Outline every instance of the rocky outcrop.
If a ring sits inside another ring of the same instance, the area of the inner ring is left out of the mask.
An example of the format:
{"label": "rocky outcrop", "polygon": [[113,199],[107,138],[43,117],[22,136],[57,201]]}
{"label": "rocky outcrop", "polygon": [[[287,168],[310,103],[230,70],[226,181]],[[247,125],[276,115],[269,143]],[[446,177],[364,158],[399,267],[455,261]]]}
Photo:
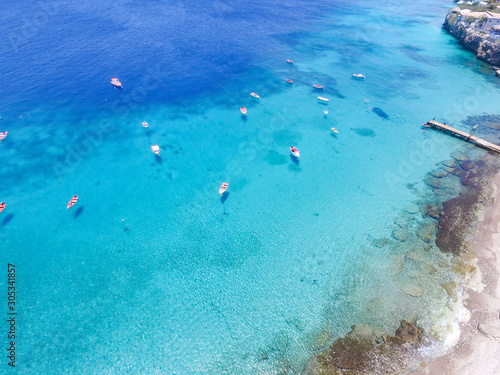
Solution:
{"label": "rocky outcrop", "polygon": [[464,252],[470,240],[474,225],[482,210],[492,204],[492,189],[490,185],[491,178],[498,170],[494,163],[497,162],[496,156],[486,157],[491,160],[487,163],[483,160],[479,160],[474,163],[474,169],[468,171],[467,175],[461,178],[463,188],[458,197],[445,202],[439,216],[438,229],[436,236],[436,243],[441,251],[458,255]]}
{"label": "rocky outcrop", "polygon": [[342,338],[338,339],[327,349],[311,358],[307,363],[302,371],[302,375],[358,375],[379,374],[392,375],[408,373],[409,359],[413,357],[422,343],[424,335],[423,330],[415,325],[403,320],[396,332],[395,336],[383,335],[377,336],[373,329],[366,325],[352,326],[352,330]]}
{"label": "rocky outcrop", "polygon": [[487,62],[493,65],[500,65],[500,43],[496,43],[493,41],[489,40],[490,35],[486,32],[475,29],[466,22],[462,21],[458,22],[460,14],[456,10],[452,10],[447,15],[443,27],[450,32],[451,35],[458,39],[459,43],[469,50],[475,52],[478,58]]}

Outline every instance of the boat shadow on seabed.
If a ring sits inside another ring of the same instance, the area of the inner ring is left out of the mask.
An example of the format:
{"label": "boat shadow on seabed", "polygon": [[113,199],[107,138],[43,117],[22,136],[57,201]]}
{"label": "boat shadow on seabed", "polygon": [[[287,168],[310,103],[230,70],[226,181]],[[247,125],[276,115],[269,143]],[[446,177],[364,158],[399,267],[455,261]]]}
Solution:
{"label": "boat shadow on seabed", "polygon": [[230,193],[226,191],[221,197],[220,200],[223,205],[228,198],[230,194]]}
{"label": "boat shadow on seabed", "polygon": [[73,216],[74,219],[78,218],[83,212],[84,210],[84,206],[81,206],[77,208],[74,213]]}
{"label": "boat shadow on seabed", "polygon": [[290,156],[290,160],[295,164],[298,166],[299,164],[299,158],[298,160],[295,156],[291,155]]}

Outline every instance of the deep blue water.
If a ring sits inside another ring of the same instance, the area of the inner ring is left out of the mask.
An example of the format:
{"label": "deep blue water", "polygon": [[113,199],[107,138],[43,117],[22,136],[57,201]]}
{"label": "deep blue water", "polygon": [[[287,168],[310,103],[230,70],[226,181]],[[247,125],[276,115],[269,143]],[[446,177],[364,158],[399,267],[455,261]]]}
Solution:
{"label": "deep blue water", "polygon": [[[435,116],[459,127],[468,115],[495,112],[498,101],[498,83],[485,73],[487,69],[439,27],[450,2],[430,1],[403,5],[385,0],[374,5],[362,0],[348,4],[329,1],[256,2],[124,1],[48,2],[24,1],[8,5],[3,14],[0,62],[0,131],[10,132],[0,147],[0,200],[8,204],[0,217],[1,261],[17,264],[19,327],[17,374],[298,374],[310,355],[349,330],[353,323],[368,323],[390,334],[402,319],[418,318],[420,324],[444,340],[458,317],[446,306],[449,297],[440,285],[457,277],[447,266],[429,276],[417,261],[408,261],[399,273],[392,272],[394,262],[411,251],[433,266],[451,263],[435,246],[425,253],[415,231],[427,221],[414,206],[421,200],[439,201],[421,180],[462,145],[459,140],[422,130],[419,125]],[[403,219],[410,237],[402,242],[390,236]],[[418,299],[401,292],[407,284],[417,284],[425,293]],[[296,145],[303,155],[298,162],[289,155],[289,146]],[[74,193],[81,198],[69,214],[65,206]],[[223,200],[217,193],[222,181],[230,184]],[[116,90],[108,82],[118,76],[125,88]],[[391,238],[384,248],[373,246],[374,239]],[[151,144],[160,145],[161,159],[151,153]],[[453,183],[443,196],[452,196],[459,188]],[[366,80],[353,80],[352,73],[365,73]],[[330,98],[328,105],[317,102],[318,95]],[[246,119],[239,113],[240,106],[249,108]],[[322,92],[314,91],[312,83],[326,86]],[[261,100],[250,98],[249,92],[258,92]],[[140,125],[145,119],[150,124],[148,132]]]}

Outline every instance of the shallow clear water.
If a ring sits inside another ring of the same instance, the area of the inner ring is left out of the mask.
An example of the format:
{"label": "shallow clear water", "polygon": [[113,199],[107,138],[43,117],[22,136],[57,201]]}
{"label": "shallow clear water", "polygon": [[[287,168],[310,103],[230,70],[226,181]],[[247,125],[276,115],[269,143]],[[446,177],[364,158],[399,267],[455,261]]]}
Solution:
{"label": "shallow clear water", "polygon": [[[401,319],[418,318],[420,324],[442,335],[456,316],[445,306],[449,298],[440,284],[454,279],[446,266],[431,275],[422,271],[420,262],[406,259],[402,272],[393,272],[394,260],[411,250],[429,264],[450,261],[435,248],[422,253],[422,242],[412,233],[427,220],[415,211],[415,201],[438,201],[421,180],[462,144],[459,140],[420,128],[420,124],[432,118],[457,125],[469,115],[495,112],[499,98],[497,82],[482,73],[486,69],[439,27],[450,2],[431,1],[403,6],[392,2],[351,4],[295,1],[285,6],[269,0],[258,4],[211,2],[202,7],[194,2],[134,4],[126,2],[102,2],[56,3],[45,11],[33,2],[12,6],[6,17],[14,24],[4,45],[16,59],[2,55],[0,127],[10,135],[0,146],[1,200],[9,204],[0,218],[1,256],[4,262],[14,262],[18,270],[19,312],[18,374],[107,373],[212,374],[298,373],[309,356],[332,339],[346,333],[353,323],[369,323],[391,334]],[[407,220],[410,236],[404,243],[391,238],[398,217]],[[40,18],[33,35],[25,33],[19,15],[32,24],[42,11],[48,16],[45,24]],[[425,293],[417,299],[400,291],[405,284],[419,285]],[[74,193],[81,197],[70,215],[64,208]],[[296,145],[302,154],[299,163],[289,156],[289,145]],[[108,79],[118,75],[125,89],[112,89]],[[222,201],[217,190],[223,181],[230,183],[228,193]],[[391,237],[387,245],[378,249],[372,241]],[[161,159],[151,153],[150,144],[160,145]],[[371,110],[378,106],[390,118],[384,119]],[[359,71],[367,76],[362,82],[350,77]],[[323,92],[313,91],[312,83],[326,86]],[[239,113],[240,106],[249,108],[246,120]],[[318,95],[330,98],[327,106],[318,102]],[[251,90],[262,96],[258,101],[249,96]],[[145,120],[151,124],[147,133],[140,124]]]}

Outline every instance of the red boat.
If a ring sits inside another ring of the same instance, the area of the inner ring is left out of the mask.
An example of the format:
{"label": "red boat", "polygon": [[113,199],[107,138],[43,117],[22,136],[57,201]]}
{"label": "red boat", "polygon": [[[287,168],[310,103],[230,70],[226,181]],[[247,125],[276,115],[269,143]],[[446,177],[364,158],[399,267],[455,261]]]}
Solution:
{"label": "red boat", "polygon": [[290,84],[293,84],[293,81],[289,79],[286,79],[286,82]]}
{"label": "red boat", "polygon": [[67,209],[70,209],[78,200],[78,196],[76,195],[74,195],[71,199],[67,205]]}
{"label": "red boat", "polygon": [[324,87],[320,85],[313,85],[314,88],[319,89],[323,89]]}
{"label": "red boat", "polygon": [[0,142],[7,137],[8,133],[9,132],[0,132]]}
{"label": "red boat", "polygon": [[243,115],[246,115],[247,113],[247,109],[245,107],[241,107],[240,110]]}
{"label": "red boat", "polygon": [[123,87],[120,81],[116,78],[112,78],[111,81],[111,83],[114,87],[121,88]]}
{"label": "red boat", "polygon": [[1,203],[0,204],[0,213],[5,209],[6,205],[7,204],[3,202]]}
{"label": "red boat", "polygon": [[287,63],[293,64],[293,60],[289,59],[288,58]]}
{"label": "red boat", "polygon": [[148,128],[149,125],[145,120],[142,124],[143,127]]}

